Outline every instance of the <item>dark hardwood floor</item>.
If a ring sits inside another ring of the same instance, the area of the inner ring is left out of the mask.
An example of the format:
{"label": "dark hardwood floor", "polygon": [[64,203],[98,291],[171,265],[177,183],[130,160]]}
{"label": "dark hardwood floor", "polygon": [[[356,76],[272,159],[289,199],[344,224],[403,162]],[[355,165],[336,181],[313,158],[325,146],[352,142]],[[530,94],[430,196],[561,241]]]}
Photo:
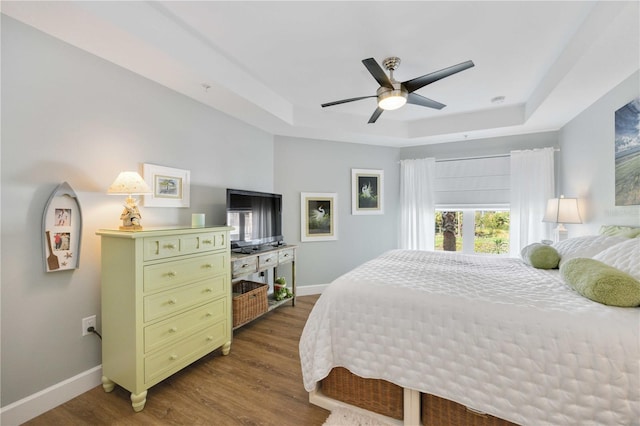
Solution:
{"label": "dark hardwood floor", "polygon": [[329,415],[328,411],[310,404],[302,383],[298,346],[299,339],[306,320],[318,296],[297,297],[295,308],[288,304],[273,311],[235,331],[230,354],[223,357],[219,350],[205,357],[148,390],[147,402],[144,411],[135,413],[131,407],[128,391],[118,387],[111,393],[106,393],[99,386],[26,423],[31,426],[50,425],[276,425],[309,426],[322,425]]}

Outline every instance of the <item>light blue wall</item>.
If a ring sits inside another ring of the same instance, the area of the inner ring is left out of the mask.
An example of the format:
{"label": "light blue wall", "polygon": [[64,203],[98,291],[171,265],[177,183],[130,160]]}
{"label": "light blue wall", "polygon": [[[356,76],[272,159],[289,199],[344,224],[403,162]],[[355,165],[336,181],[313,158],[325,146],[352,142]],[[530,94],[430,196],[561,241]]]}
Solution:
{"label": "light blue wall", "polygon": [[579,196],[584,225],[567,225],[571,235],[582,235],[596,233],[601,225],[607,224],[640,226],[640,206],[615,206],[615,166],[614,151],[615,129],[615,111],[640,95],[640,72],[636,72],[562,128],[560,139],[563,161],[561,177],[562,192],[568,196]]}
{"label": "light blue wall", "polygon": [[[286,137],[275,137],[275,189],[283,194],[284,216],[283,232],[287,242],[291,244],[298,244],[299,265],[297,279],[301,285],[326,284],[361,263],[397,246],[398,205],[399,201],[399,149],[394,148]],[[300,242],[300,197],[301,192],[319,192],[336,193],[338,198],[338,239],[334,241],[312,242]],[[384,215],[351,215],[351,171],[353,169],[375,169],[384,171]]]}

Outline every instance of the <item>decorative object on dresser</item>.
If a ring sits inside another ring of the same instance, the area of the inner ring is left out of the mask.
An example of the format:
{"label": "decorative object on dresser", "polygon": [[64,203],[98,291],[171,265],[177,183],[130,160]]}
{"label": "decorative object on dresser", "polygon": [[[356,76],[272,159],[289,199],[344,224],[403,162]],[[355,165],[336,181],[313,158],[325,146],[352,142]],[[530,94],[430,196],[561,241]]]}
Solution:
{"label": "decorative object on dresser", "polygon": [[352,169],[352,215],[373,215],[384,214],[384,170],[358,169]]}
{"label": "decorative object on dresser", "polygon": [[578,208],[578,203],[576,198],[565,198],[562,194],[559,198],[553,198],[548,200],[546,210],[543,218],[543,222],[557,223],[559,225],[554,230],[554,241],[557,242],[565,240],[568,238],[568,232],[563,224],[578,224],[582,223]]}
{"label": "decorative object on dresser", "polygon": [[152,192],[149,187],[137,172],[130,171],[126,171],[120,173],[116,179],[107,190],[107,193],[111,195],[118,195],[123,194],[127,196],[125,207],[120,218],[124,223],[120,226],[120,230],[141,230],[142,227],[140,223],[141,217],[137,204],[137,200],[132,197],[132,195],[138,195]]}
{"label": "decorative object on dresser", "polygon": [[232,333],[231,310],[229,227],[208,227],[202,228],[158,228],[135,232],[124,232],[116,230],[100,230],[96,233],[101,236],[102,258],[102,349],[103,387],[106,392],[112,391],[116,383],[131,392],[132,405],[135,411],[142,411],[146,402],[147,390],[151,387],[200,358],[221,347],[225,356],[230,350]]}
{"label": "decorative object on dresser", "polygon": [[193,214],[192,215],[192,227],[204,227],[205,225],[205,214],[203,213],[195,213]]}
{"label": "decorative object on dresser", "polygon": [[42,234],[44,238],[43,253],[45,272],[50,272],[74,269],[79,267],[80,250],[82,227],[82,215],[78,198],[73,189],[67,182],[63,182],[53,191],[45,206],[42,221]]}
{"label": "decorative object on dresser", "polygon": [[[232,253],[231,258],[234,299],[233,303],[234,311],[234,329],[240,327],[263,314],[276,308],[290,301],[295,307],[296,285],[295,263],[297,246],[291,245],[283,245],[249,253]],[[267,285],[242,280],[252,275],[272,270],[274,280],[278,273],[278,267],[289,264],[291,268],[291,296],[277,301],[275,291],[268,295]],[[246,294],[248,286],[253,286],[253,292]],[[243,312],[241,313],[235,311],[237,305]],[[263,308],[266,302],[266,309]]]}

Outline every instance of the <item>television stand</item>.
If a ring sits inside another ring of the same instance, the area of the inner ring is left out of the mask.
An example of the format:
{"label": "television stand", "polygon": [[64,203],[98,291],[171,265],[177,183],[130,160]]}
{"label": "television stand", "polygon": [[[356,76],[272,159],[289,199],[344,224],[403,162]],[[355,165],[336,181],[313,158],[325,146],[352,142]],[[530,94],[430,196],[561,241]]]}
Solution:
{"label": "television stand", "polygon": [[291,278],[290,289],[293,294],[291,298],[284,299],[280,301],[276,301],[273,295],[273,283],[268,284],[270,288],[268,299],[268,312],[291,301],[291,306],[295,306],[296,290],[296,279],[295,268],[296,250],[297,246],[293,245],[280,245],[276,247],[272,246],[262,246],[257,250],[253,250],[249,253],[241,253],[235,252],[231,253],[232,281],[236,282],[253,274],[269,270],[273,270],[274,281],[277,276],[277,271],[280,266],[285,266],[289,264],[291,268]]}
{"label": "television stand", "polygon": [[282,248],[287,247],[294,247],[292,246],[288,246],[285,244],[271,244],[267,243],[267,244],[251,246],[240,247],[232,249],[231,252],[233,254],[240,254],[249,255]]}

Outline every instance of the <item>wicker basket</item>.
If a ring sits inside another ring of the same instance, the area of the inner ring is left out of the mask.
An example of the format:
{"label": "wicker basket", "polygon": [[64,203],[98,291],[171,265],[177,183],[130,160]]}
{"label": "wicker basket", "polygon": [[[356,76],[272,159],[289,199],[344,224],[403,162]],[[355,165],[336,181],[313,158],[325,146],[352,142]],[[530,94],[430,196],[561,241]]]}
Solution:
{"label": "wicker basket", "polygon": [[[381,379],[368,379],[362,378],[341,367],[335,367],[321,383],[321,391],[325,396],[371,411],[390,417],[401,420],[403,419],[403,389],[399,386]],[[462,405],[452,401],[432,395],[422,393],[421,398],[421,418],[423,426],[518,426],[513,423],[490,415],[473,411]]]}
{"label": "wicker basket", "polygon": [[232,302],[233,316],[233,327],[241,326],[268,311],[268,307],[267,292],[268,288],[267,284],[243,280],[233,284],[233,298]]}
{"label": "wicker basket", "polygon": [[342,367],[335,367],[321,383],[321,390],[324,395],[373,412],[397,419],[403,420],[403,391],[402,387],[381,379],[365,379],[353,374],[348,370]]}
{"label": "wicker basket", "polygon": [[486,414],[473,411],[461,404],[432,395],[423,393],[421,396],[421,417],[423,426],[440,426],[445,425],[468,426],[515,426],[515,424],[505,420]]}

